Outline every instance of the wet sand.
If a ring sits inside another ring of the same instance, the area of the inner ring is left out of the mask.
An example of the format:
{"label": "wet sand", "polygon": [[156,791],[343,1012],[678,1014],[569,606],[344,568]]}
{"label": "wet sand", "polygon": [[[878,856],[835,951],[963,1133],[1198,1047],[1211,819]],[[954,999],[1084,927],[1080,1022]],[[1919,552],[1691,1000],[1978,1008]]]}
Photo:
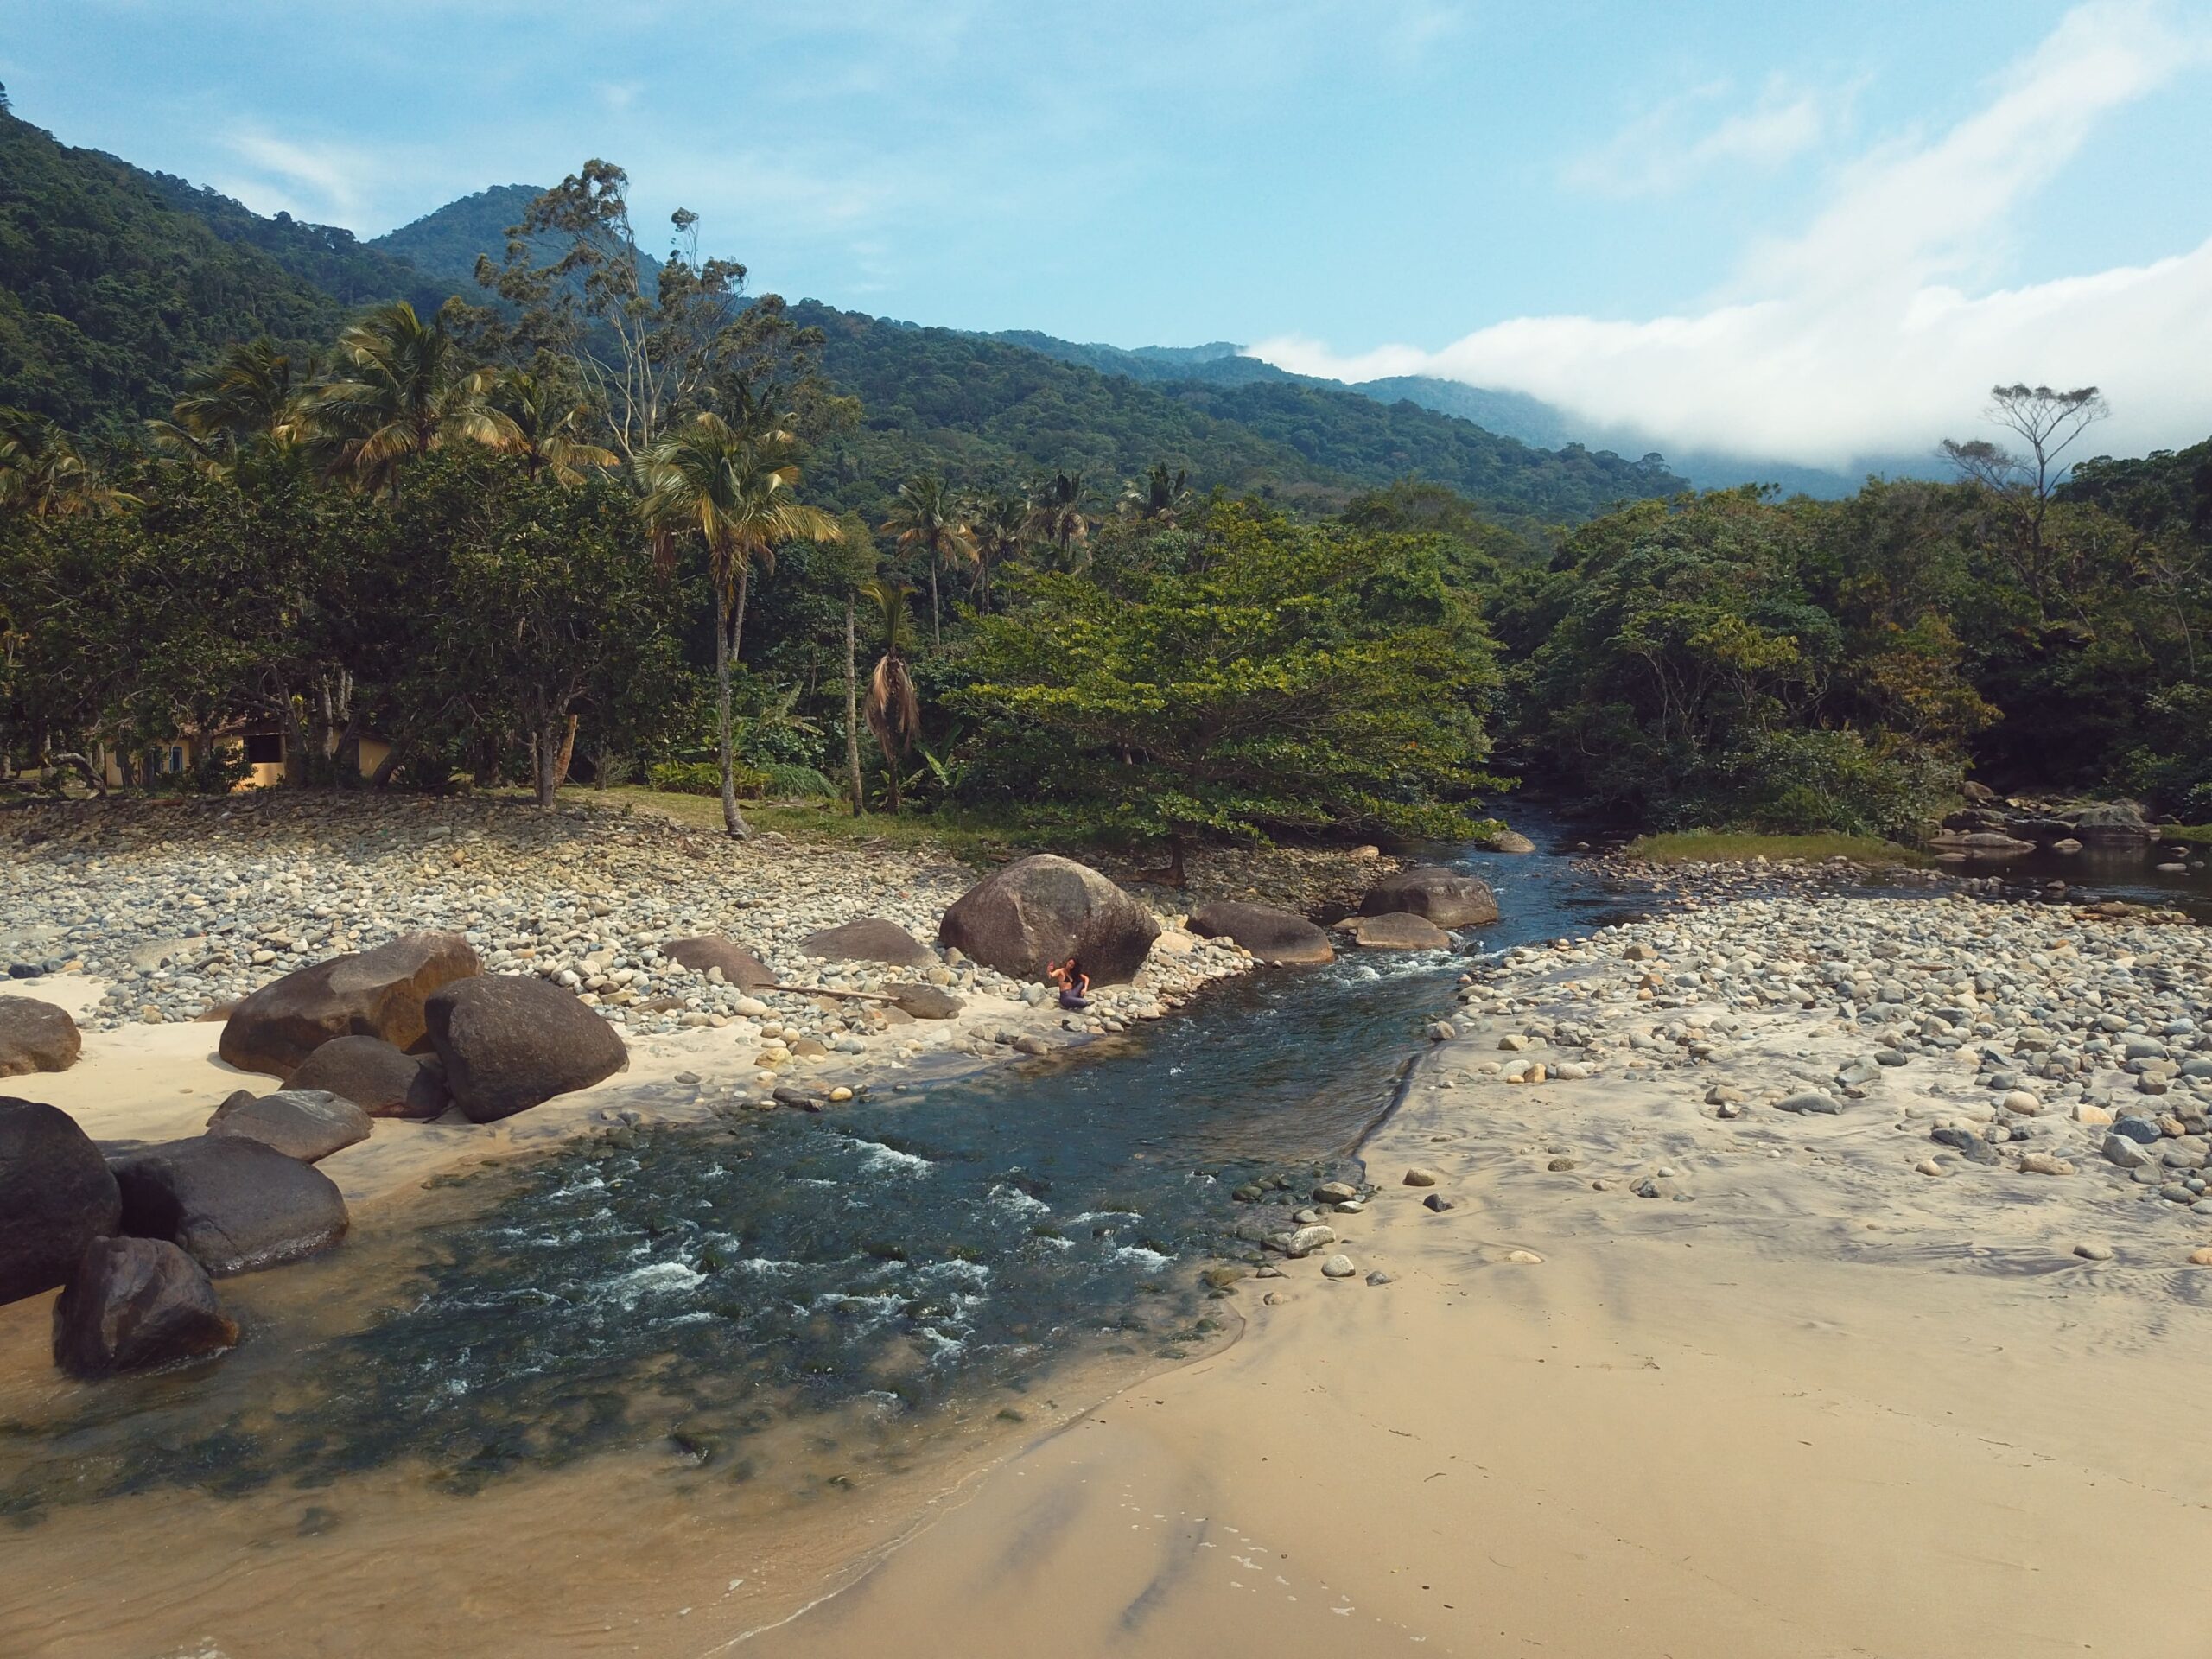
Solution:
{"label": "wet sand", "polygon": [[[1424,1651],[1467,1654],[2014,1656],[2093,1652],[2191,1659],[2212,1650],[2212,1621],[2186,1567],[2212,1550],[2212,1452],[2189,1407],[2212,1371],[2212,1270],[2187,1262],[2212,1226],[2091,1166],[2063,1179],[2011,1170],[1923,1174],[1928,1117],[1974,1093],[1936,1057],[1885,1073],[1881,1096],[1833,1116],[1780,1115],[1758,1102],[1867,1047],[1863,1032],[1790,1007],[1748,1016],[1725,1065],[1525,1085],[1501,1079],[1499,1039],[1519,1022],[1473,1019],[1425,1058],[1367,1157],[1380,1189],[1363,1216],[1329,1215],[1356,1275],[1325,1280],[1318,1254],[1237,1288],[1250,1328],[1230,1350],[1134,1389],[990,1474],[963,1504],[847,1592],[741,1649],[782,1659],[857,1653],[1207,1656]],[[1562,988],[1558,1005],[1594,1022],[1654,1017],[1632,1002],[1609,1014],[1580,987]],[[1726,1119],[1702,1098],[1717,1075],[1741,1084],[1753,1104]],[[1656,1170],[1672,1190],[1641,1198],[1630,1185]],[[2113,1260],[2076,1256],[2081,1240],[2111,1240]],[[1435,1173],[1434,1188],[1399,1185],[1415,1165]]]}
{"label": "wet sand", "polygon": [[1313,1262],[1294,1264],[1244,1340],[1224,1354],[1138,1388],[990,1476],[970,1502],[842,1597],[751,1646],[766,1656],[1005,1651],[1174,1656],[1402,1652],[1414,1640],[1437,1652],[1598,1655],[2202,1655],[2212,1643],[2212,1617],[2178,1580],[2145,1583],[2145,1554],[2179,1565],[2212,1551],[2212,1451],[2170,1408],[2196,1394],[2212,1359],[2212,1319],[2158,1317],[2159,1285],[2140,1296],[2085,1264],[2008,1279],[1963,1260],[1827,1260],[1774,1230],[1690,1224],[1669,1207],[1624,1211],[1569,1179],[1552,1193],[1426,1137],[1445,1118],[1428,1107],[1408,1112],[1374,1151],[1378,1166],[1418,1158],[1443,1170],[1465,1207],[1435,1216],[1410,1188],[1385,1194],[1352,1246],[1362,1270],[1389,1270],[1392,1284],[1322,1281]]}

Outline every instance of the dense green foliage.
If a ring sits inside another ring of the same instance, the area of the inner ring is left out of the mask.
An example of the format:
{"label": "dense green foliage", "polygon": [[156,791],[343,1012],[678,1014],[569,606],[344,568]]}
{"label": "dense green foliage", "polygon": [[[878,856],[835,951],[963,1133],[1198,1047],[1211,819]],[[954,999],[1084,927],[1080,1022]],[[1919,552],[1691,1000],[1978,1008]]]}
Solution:
{"label": "dense green foliage", "polygon": [[[2212,447],[2059,469],[2046,442],[2101,412],[2094,389],[1999,388],[1996,408],[2047,417],[2030,464],[1982,440],[1952,446],[1959,481],[1875,483],[1840,501],[1681,491],[1656,458],[1533,449],[1433,411],[1257,371],[1225,347],[1136,353],[913,327],[744,292],[741,265],[699,257],[695,218],[677,213],[665,262],[639,247],[620,169],[596,161],[550,192],[486,191],[370,247],[56,143],[1,113],[0,337],[0,771],[102,746],[124,755],[192,731],[283,730],[306,777],[352,783],[361,739],[393,745],[380,785],[531,780],[549,801],[562,772],[718,789],[734,834],[739,793],[793,791],[1128,839],[1465,834],[1498,765],[1643,826],[1904,836],[1951,807],[1967,772],[2001,785],[2131,791],[2190,818],[2212,815]],[[480,251],[498,267],[470,306],[432,304]]]}
{"label": "dense green foliage", "polygon": [[882,483],[932,466],[966,478],[1019,480],[1046,467],[1074,467],[1095,477],[1130,478],[1161,461],[1231,494],[1258,493],[1285,503],[1328,509],[1357,489],[1413,474],[1445,483],[1510,520],[1546,524],[1588,517],[1627,499],[1666,494],[1683,486],[1662,467],[1580,449],[1540,451],[1410,403],[1386,405],[1349,391],[1292,384],[1147,383],[1058,360],[1002,339],[902,325],[808,303],[792,307],[794,319],[823,332],[826,378],[859,399],[866,412],[861,429],[826,447],[817,475],[837,505],[874,510]]}
{"label": "dense green foliage", "polygon": [[1292,830],[1441,837],[1468,833],[1467,801],[1491,780],[1475,771],[1488,747],[1482,718],[1496,676],[1490,644],[1471,597],[1452,584],[1450,551],[1435,537],[1376,535],[1230,506],[1208,514],[1193,530],[1133,530],[1101,548],[1083,575],[1037,571],[1016,579],[1009,613],[981,620],[957,663],[956,704],[982,724],[982,789],[1014,800],[1050,798],[1132,837],[1255,836]]}
{"label": "dense green foliage", "polygon": [[1898,833],[1945,809],[1966,766],[2005,786],[2137,791],[2168,809],[2201,817],[2212,806],[2212,664],[2199,644],[2212,624],[2212,562],[2158,488],[2133,500],[2140,518],[2063,499],[2038,518],[2020,494],[1975,483],[1874,483],[1842,502],[1777,501],[1750,489],[1635,506],[1573,531],[1548,572],[1516,575],[1497,601],[1498,628],[1515,652],[1512,732],[1520,764],[1565,783],[1579,800],[1658,827],[1719,823],[1777,830]]}
{"label": "dense green foliage", "polygon": [[226,241],[200,219],[175,209],[145,174],[98,152],[65,148],[14,115],[0,111],[0,401],[48,416],[73,430],[117,429],[133,418],[162,414],[183,371],[232,341],[264,334],[292,343],[326,339],[344,315],[344,306],[257,248]]}

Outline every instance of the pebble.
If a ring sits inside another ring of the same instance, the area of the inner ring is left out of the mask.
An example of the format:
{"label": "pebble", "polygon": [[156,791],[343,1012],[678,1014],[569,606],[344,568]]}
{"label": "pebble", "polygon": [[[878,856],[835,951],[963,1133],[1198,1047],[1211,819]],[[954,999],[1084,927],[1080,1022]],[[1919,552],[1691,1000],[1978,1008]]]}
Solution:
{"label": "pebble", "polygon": [[1503,1259],[1508,1263],[1520,1265],[1532,1265],[1541,1264],[1545,1258],[1538,1253],[1524,1249],[1516,1249],[1507,1252]]}
{"label": "pebble", "polygon": [[1408,1168],[1402,1178],[1402,1185],[1412,1187],[1433,1187],[1438,1185],[1440,1178],[1434,1170],[1422,1166],[1414,1166]]}
{"label": "pebble", "polygon": [[1349,1256],[1340,1253],[1330,1255],[1322,1262],[1321,1270],[1324,1276],[1332,1279],[1345,1279],[1354,1276],[1357,1271],[1354,1263]]}
{"label": "pebble", "polygon": [[2076,1173],[2075,1166],[2069,1160],[2052,1154],[2040,1153],[2028,1153],[2020,1159],[2018,1167],[2022,1173],[2053,1176],[2068,1176]]}
{"label": "pebble", "polygon": [[1424,1207],[1436,1213],[1446,1212],[1457,1207],[1455,1202],[1438,1193],[1431,1193],[1422,1200]]}
{"label": "pebble", "polygon": [[2212,1267],[2212,1246],[2204,1246],[2193,1250],[2187,1259],[2190,1265]]}
{"label": "pebble", "polygon": [[1571,1171],[1577,1167],[1577,1161],[1572,1156],[1561,1155],[1552,1158],[1547,1165],[1547,1170],[1554,1173],[1562,1173]]}
{"label": "pebble", "polygon": [[2072,1253],[2076,1256],[2088,1261],[2101,1262],[2113,1260],[2115,1253],[2112,1246],[2101,1241],[2085,1241],[2074,1244]]}

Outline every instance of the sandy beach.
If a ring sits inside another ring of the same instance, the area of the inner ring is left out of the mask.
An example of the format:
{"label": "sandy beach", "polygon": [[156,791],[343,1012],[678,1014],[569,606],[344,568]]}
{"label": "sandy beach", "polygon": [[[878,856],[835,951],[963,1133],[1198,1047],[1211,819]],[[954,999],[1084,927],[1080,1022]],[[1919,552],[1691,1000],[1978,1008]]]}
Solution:
{"label": "sandy beach", "polygon": [[[1399,1111],[1367,1151],[1377,1192],[1363,1214],[1327,1216],[1357,1273],[1325,1279],[1319,1253],[1237,1287],[1248,1330],[1229,1351],[1143,1384],[995,1471],[969,1500],[850,1591],[740,1649],[779,1655],[996,1650],[1154,1655],[1521,1651],[1573,1655],[2202,1655],[2212,1639],[2200,1598],[2142,1562],[2193,1560],[2212,1544],[2212,1457],[2174,1414],[2212,1363],[2212,1268],[2188,1262],[2212,1224],[2083,1160],[2076,1174],[1920,1173],[1929,1117],[1970,1107],[1971,1071],[1916,1058],[1837,1116],[1776,1113],[1767,1101],[1867,1046],[1831,1013],[1745,1011],[1726,1054],[1646,1077],[1505,1084],[1499,1046],[1541,1014],[1569,1014],[1615,1039],[1655,1021],[1648,1001],[1606,1001],[1649,973],[1621,953],[1660,928],[1612,932],[1564,969],[1531,951],[1494,984],[1513,1012],[1473,1020],[1422,1060]],[[1784,902],[1738,938],[1771,944],[1816,920]],[[1741,1085],[1742,1115],[1724,1119],[1703,1097],[1721,1077]],[[2171,936],[2177,961],[2202,957],[2202,931]]]}

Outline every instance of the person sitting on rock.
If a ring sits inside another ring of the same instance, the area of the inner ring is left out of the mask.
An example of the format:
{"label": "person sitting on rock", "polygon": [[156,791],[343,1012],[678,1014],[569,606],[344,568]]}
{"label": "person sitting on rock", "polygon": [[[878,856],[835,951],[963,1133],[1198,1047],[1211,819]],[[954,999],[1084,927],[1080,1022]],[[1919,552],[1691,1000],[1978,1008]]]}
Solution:
{"label": "person sitting on rock", "polygon": [[1077,1013],[1087,1009],[1090,1005],[1088,995],[1090,982],[1082,969],[1078,958],[1072,954],[1065,963],[1053,963],[1048,969],[1047,978],[1059,988],[1058,1001],[1061,1009]]}

